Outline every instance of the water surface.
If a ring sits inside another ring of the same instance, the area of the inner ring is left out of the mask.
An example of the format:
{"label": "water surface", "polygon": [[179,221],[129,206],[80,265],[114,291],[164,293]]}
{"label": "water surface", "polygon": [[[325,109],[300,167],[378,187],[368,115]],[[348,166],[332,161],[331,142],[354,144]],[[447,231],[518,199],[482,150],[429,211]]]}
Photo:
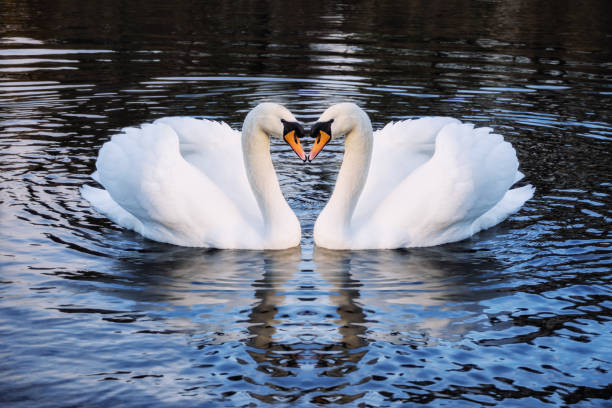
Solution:
{"label": "water surface", "polygon": [[[5,406],[324,406],[523,406],[527,407],[612,406],[611,258],[612,4],[604,0],[585,2],[503,1],[299,3],[267,2],[157,4],[153,2],[50,2],[5,0],[0,12],[0,403]],[[273,157],[284,194],[302,222],[302,246],[286,251],[226,251],[182,248],[153,242],[115,226],[80,197],[78,187],[89,182],[99,147],[122,127],[142,124],[163,116],[182,115],[222,120],[239,129],[247,111],[263,100],[283,103],[303,122],[312,123],[328,105],[351,100],[366,109],[378,129],[389,121],[429,115],[447,115],[496,130],[514,144],[527,182],[537,187],[535,197],[504,223],[462,242],[431,248],[390,251],[329,251],[313,246],[312,228],[333,187],[342,156],[342,144],[333,142],[312,165],[302,164],[284,144],[273,144]]]}

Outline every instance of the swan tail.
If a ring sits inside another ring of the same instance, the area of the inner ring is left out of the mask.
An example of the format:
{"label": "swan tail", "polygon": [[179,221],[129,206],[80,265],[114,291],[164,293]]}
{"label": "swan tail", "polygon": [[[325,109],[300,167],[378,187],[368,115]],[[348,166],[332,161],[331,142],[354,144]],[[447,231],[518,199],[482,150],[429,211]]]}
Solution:
{"label": "swan tail", "polygon": [[514,183],[516,183],[524,178],[525,176],[522,172],[518,171],[517,170],[515,177]]}
{"label": "swan tail", "polygon": [[521,187],[510,190],[505,194],[501,201],[483,215],[476,219],[472,225],[472,234],[476,233],[494,226],[500,223],[512,214],[517,212],[524,204],[527,201],[532,198],[535,191],[535,188],[531,185],[526,185]]}
{"label": "swan tail", "polygon": [[114,201],[106,190],[93,187],[85,184],[80,190],[82,197],[86,200],[99,212],[103,214],[120,226],[142,233],[143,227],[141,222],[131,214],[125,210]]}

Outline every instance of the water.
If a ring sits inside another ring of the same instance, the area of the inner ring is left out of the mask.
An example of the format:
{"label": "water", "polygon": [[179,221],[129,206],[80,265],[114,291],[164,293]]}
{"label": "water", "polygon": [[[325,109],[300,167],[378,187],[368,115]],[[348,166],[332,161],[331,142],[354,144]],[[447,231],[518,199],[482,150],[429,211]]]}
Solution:
{"label": "water", "polygon": [[[0,14],[0,397],[2,406],[317,406],[522,406],[527,407],[612,406],[611,258],[612,2],[556,2],[532,1],[301,3],[268,2],[156,4],[152,2],[31,1],[3,1]],[[377,129],[389,121],[425,115],[447,115],[494,128],[514,144],[527,181],[537,187],[535,197],[507,221],[468,240],[433,248],[392,251],[335,252],[313,247],[312,224],[330,195],[342,157],[342,144],[333,143],[310,165],[301,164],[284,145],[273,144],[273,157],[285,195],[304,227],[301,248],[277,252],[225,251],[181,248],[152,242],[121,229],[95,211],[79,196],[78,188],[89,181],[99,147],[121,128],[175,114],[222,120],[239,129],[246,112],[261,100],[284,103],[303,122],[312,123],[329,104],[350,100],[367,109]]]}

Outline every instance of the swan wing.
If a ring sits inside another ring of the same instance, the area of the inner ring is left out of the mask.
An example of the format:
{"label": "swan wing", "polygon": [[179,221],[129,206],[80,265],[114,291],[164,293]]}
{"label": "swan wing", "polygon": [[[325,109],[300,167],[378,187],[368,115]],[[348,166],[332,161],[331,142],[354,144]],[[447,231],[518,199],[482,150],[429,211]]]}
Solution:
{"label": "swan wing", "polygon": [[244,163],[241,136],[241,132],[234,130],[226,123],[188,117],[165,117],[155,121],[154,124],[163,124],[171,127],[178,136],[180,152],[184,159],[204,174],[218,187],[251,219],[257,218],[260,213],[254,194],[248,181]]}
{"label": "swan wing", "polygon": [[432,157],[434,152],[436,137],[441,129],[445,126],[452,123],[460,123],[457,119],[446,117],[425,117],[389,123],[383,128],[375,132],[373,136],[372,157],[367,180],[355,210],[353,218],[356,222],[368,218],[372,211],[413,171]]}
{"label": "swan wing", "polygon": [[435,149],[431,158],[408,174],[389,194],[383,197],[380,204],[371,215],[369,223],[363,225],[361,239],[367,239],[367,235],[380,237],[379,247],[433,246],[466,238],[482,229],[495,225],[520,208],[533,194],[533,187],[527,186],[511,190],[511,186],[523,176],[518,170],[518,162],[514,148],[499,135],[492,133],[490,128],[474,129],[473,125],[450,122],[441,128],[435,138]]}
{"label": "swan wing", "polygon": [[[124,227],[132,229],[151,239],[186,246],[202,246],[224,248],[243,246],[250,241],[256,246],[257,238],[257,227],[262,220],[249,218],[242,209],[240,200],[235,202],[231,184],[217,185],[224,177],[216,173],[234,165],[234,172],[245,172],[241,156],[239,161],[231,163],[229,158],[222,168],[216,170],[203,162],[206,154],[213,163],[219,151],[214,149],[197,153],[197,147],[188,140],[195,134],[186,133],[174,122],[179,132],[162,120],[139,128],[127,128],[120,134],[116,135],[102,147],[96,165],[98,179],[107,191],[89,187],[83,189],[83,195],[99,210]],[[198,162],[186,160],[181,151],[183,146],[189,158],[199,156],[201,167],[197,166]],[[213,140],[225,134],[203,136]],[[233,132],[225,132],[233,137]]]}

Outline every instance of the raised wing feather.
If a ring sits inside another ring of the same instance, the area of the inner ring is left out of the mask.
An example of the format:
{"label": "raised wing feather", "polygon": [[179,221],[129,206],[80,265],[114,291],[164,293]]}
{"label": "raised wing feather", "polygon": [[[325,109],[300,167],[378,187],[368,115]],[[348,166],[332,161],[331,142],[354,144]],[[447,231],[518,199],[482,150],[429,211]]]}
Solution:
{"label": "raised wing feather", "polygon": [[440,130],[446,125],[460,122],[454,118],[444,117],[425,117],[418,119],[401,121],[387,124],[384,128],[374,132],[373,141],[372,158],[367,180],[354,213],[353,220],[358,223],[370,217],[370,215],[380,204],[409,174],[428,160],[433,156],[436,138]]}
{"label": "raised wing feather", "polygon": [[203,173],[217,186],[250,218],[256,218],[260,215],[257,203],[247,178],[244,164],[241,137],[241,132],[235,130],[225,123],[186,117],[165,117],[157,120],[153,123],[167,125],[175,131],[179,139],[180,152],[184,159],[196,167]]}
{"label": "raised wing feather", "polygon": [[[371,214],[370,221],[363,224],[361,229],[371,235],[380,234],[383,247],[428,246],[461,240],[500,221],[519,208],[533,193],[531,186],[507,191],[520,176],[516,154],[512,146],[499,135],[492,133],[490,128],[474,129],[472,125],[451,122],[445,125],[435,137],[435,150],[430,159],[410,172],[382,201]],[[377,231],[377,225],[387,226]],[[367,239],[358,235],[357,241]]]}
{"label": "raised wing feather", "polygon": [[[188,246],[233,247],[236,237],[254,238],[262,219],[250,209],[245,210],[250,202],[257,204],[248,186],[241,153],[239,133],[233,131],[226,125],[188,118],[168,118],[137,128],[127,128],[102,147],[96,164],[99,181],[106,189],[108,196],[94,189],[84,190],[84,194],[95,207],[123,226],[135,230],[145,236],[154,240]],[[126,213],[134,217],[138,222],[128,217]],[[227,139],[225,145],[219,139]],[[238,150],[238,155],[234,153],[232,149]]]}

